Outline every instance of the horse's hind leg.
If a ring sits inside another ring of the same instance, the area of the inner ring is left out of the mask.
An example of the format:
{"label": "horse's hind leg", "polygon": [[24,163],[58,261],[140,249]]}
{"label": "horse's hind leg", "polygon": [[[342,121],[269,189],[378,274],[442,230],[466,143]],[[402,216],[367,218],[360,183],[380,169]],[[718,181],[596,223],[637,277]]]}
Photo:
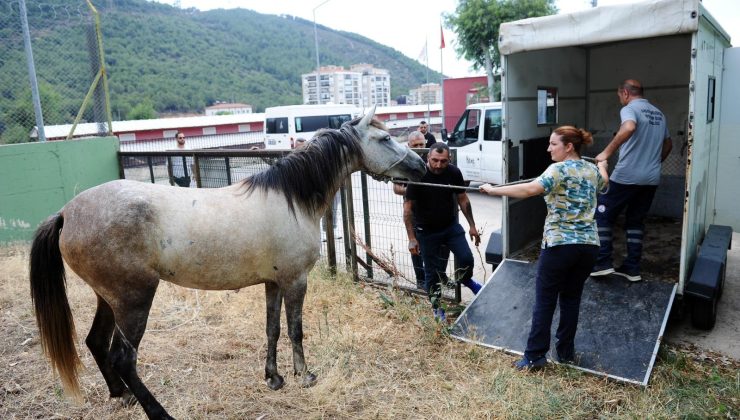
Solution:
{"label": "horse's hind leg", "polygon": [[305,361],[302,340],[303,342],[302,309],[307,287],[307,281],[306,274],[302,274],[300,278],[287,289],[284,296],[287,320],[288,324],[288,333],[291,340],[293,352],[294,374],[303,376],[302,387],[309,387],[315,384],[316,380],[316,375],[308,371]]}
{"label": "horse's hind leg", "polygon": [[277,353],[277,344],[280,334],[280,316],[283,296],[281,290],[277,284],[270,282],[265,282],[266,300],[266,331],[268,343],[266,364],[265,369],[265,376],[266,384],[273,390],[279,390],[284,384],[284,380],[278,373],[276,357]]}
{"label": "horse's hind leg", "polygon": [[97,310],[90,330],[86,339],[86,343],[92,354],[105,380],[109,390],[111,398],[124,397],[124,404],[129,404],[130,392],[118,374],[114,370],[109,357],[111,342],[115,325],[115,320],[113,311],[106,301],[97,294]]}
{"label": "horse's hind leg", "polygon": [[172,418],[155,398],[141,380],[136,371],[137,357],[137,350],[145,330],[150,308],[157,288],[158,279],[143,284],[138,283],[135,288],[126,290],[125,294],[118,294],[116,303],[112,305],[116,323],[110,351],[110,358],[112,367],[134,395],[149,419],[168,419]]}

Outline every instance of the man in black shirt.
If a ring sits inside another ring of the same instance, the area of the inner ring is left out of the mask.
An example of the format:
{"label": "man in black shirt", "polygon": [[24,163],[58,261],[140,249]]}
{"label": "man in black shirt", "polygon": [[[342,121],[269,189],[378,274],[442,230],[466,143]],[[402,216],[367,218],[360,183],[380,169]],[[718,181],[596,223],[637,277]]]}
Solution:
{"label": "man in black shirt", "polygon": [[[458,266],[463,270],[460,282],[476,294],[482,287],[472,277],[474,265],[474,258],[465,238],[464,228],[458,223],[458,206],[467,220],[470,228],[468,233],[477,247],[480,243],[480,237],[475,225],[471,205],[467,194],[463,191],[451,188],[424,186],[411,184],[407,187],[404,205],[404,220],[409,240],[408,250],[413,254],[421,254],[424,264],[426,286],[436,319],[443,321],[445,317],[444,310],[438,305],[441,294],[440,284],[447,262],[439,257],[438,249],[445,244],[455,256]],[[432,145],[427,162],[427,172],[420,182],[444,185],[464,186],[464,181],[460,170],[450,163],[450,151],[445,143],[439,142]]]}
{"label": "man in black shirt", "polygon": [[426,141],[426,145],[425,146],[426,148],[430,148],[437,142],[436,139],[433,134],[432,134],[428,131],[429,127],[426,121],[421,121],[419,125],[419,127],[418,131],[419,131],[423,134]]}

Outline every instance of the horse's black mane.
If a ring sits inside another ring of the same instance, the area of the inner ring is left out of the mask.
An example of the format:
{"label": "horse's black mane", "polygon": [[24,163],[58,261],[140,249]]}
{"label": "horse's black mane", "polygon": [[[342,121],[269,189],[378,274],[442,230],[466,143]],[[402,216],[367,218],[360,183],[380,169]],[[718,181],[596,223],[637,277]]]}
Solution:
{"label": "horse's black mane", "polygon": [[[284,194],[291,212],[295,213],[294,203],[312,215],[329,205],[334,193],[339,186],[342,169],[354,160],[363,158],[359,135],[355,127],[362,118],[357,118],[342,125],[340,129],[322,129],[303,148],[296,150],[279,160],[268,169],[247,178],[242,182],[249,194],[258,189],[264,191],[272,189]],[[382,124],[374,119],[370,125],[380,128],[384,128]]]}

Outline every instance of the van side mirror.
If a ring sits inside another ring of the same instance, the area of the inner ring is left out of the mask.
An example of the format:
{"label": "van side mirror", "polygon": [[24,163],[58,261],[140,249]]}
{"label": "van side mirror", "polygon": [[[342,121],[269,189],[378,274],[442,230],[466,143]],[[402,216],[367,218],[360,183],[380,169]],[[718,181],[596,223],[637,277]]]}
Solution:
{"label": "van side mirror", "polygon": [[442,142],[443,141],[445,141],[445,143],[448,139],[448,132],[446,128],[442,128],[441,131]]}

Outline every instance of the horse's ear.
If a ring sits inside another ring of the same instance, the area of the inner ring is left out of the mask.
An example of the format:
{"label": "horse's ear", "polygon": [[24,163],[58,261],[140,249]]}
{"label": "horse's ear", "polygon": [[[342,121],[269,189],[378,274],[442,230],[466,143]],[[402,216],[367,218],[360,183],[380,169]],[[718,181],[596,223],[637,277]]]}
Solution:
{"label": "horse's ear", "polygon": [[368,112],[367,112],[358,125],[364,128],[368,127],[374,116],[376,108],[376,105],[373,105]]}

